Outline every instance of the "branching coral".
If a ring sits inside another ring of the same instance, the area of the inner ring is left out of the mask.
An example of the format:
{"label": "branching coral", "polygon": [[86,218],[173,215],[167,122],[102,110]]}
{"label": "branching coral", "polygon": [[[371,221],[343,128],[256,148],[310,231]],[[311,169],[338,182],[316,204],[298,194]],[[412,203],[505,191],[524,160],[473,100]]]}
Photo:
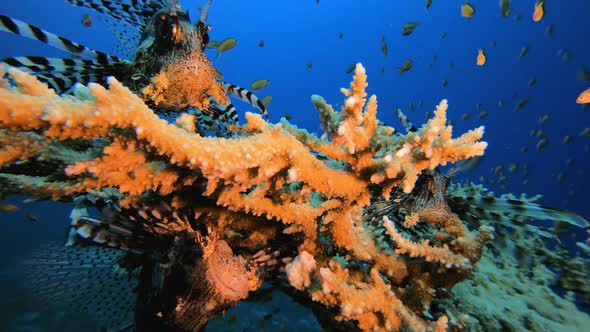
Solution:
{"label": "branching coral", "polygon": [[[171,270],[163,274],[161,298],[173,297],[156,309],[151,319],[188,330],[199,330],[206,321],[259,287],[263,278],[307,300],[321,302],[324,315],[337,307],[336,321],[354,321],[362,330],[444,330],[449,322],[444,311],[431,305],[457,283],[469,276],[481,257],[485,243],[492,238],[493,228],[481,223],[468,225],[442,201],[408,210],[396,205],[424,188],[418,179],[427,179],[437,166],[483,154],[487,143],[479,141],[483,134],[483,127],[453,139],[451,126],[446,124],[447,102],[442,101],[431,119],[415,133],[403,135],[377,121],[377,97],[366,98],[366,74],[360,63],[349,90],[342,89],[346,99],[340,113],[318,96],[311,97],[320,114],[326,138],[319,138],[286,122],[273,125],[250,113],[240,135],[230,138],[203,137],[195,133],[189,116],[181,116],[174,125],[158,117],[136,96],[111,77],[108,89],[96,84],[77,88],[73,95],[59,96],[30,76],[13,69],[8,71],[14,87],[5,80],[0,82],[0,139],[12,143],[0,149],[0,156],[8,154],[0,173],[1,193],[41,194],[67,200],[83,194],[83,206],[99,206],[102,218],[92,219],[82,206],[73,215],[71,236],[144,254]],[[42,165],[42,153],[57,146],[73,153],[51,164],[52,170],[42,177],[26,171]],[[382,221],[371,216],[371,204],[380,199],[389,201],[388,216]],[[6,138],[11,135],[31,135],[37,138],[18,144]],[[196,287],[205,299],[189,295]],[[234,267],[242,272],[240,276],[227,275]]]}

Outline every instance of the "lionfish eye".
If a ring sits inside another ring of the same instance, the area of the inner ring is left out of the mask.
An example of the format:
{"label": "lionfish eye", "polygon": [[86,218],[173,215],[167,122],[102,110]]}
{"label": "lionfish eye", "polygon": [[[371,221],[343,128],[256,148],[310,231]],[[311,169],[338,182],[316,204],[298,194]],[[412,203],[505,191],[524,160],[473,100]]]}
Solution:
{"label": "lionfish eye", "polygon": [[157,30],[159,35],[166,40],[174,40],[179,30],[179,22],[178,17],[174,16],[166,15],[161,15],[160,18],[161,19],[160,24],[157,25]]}

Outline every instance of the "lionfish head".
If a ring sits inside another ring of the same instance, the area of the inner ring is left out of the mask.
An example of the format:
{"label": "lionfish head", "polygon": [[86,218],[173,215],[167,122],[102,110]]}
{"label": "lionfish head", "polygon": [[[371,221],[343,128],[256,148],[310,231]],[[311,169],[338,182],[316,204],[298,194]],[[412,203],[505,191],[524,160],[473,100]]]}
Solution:
{"label": "lionfish head", "polygon": [[183,10],[178,0],[170,0],[167,5],[154,16],[149,24],[153,27],[145,30],[153,30],[154,44],[163,46],[163,48],[168,49],[180,48],[193,51],[198,50],[203,51],[209,41],[208,31],[209,27],[205,25],[204,20],[200,20],[193,25],[190,20],[188,12]]}
{"label": "lionfish head", "polygon": [[133,61],[134,73],[132,77],[133,85],[142,94],[144,99],[160,108],[179,110],[190,106],[203,110],[210,104],[210,97],[219,104],[224,105],[229,102],[222,85],[218,82],[219,74],[207,57],[204,51],[209,40],[208,33],[209,28],[205,24],[208,8],[212,1],[208,1],[201,14],[199,21],[193,25],[189,18],[188,12],[184,11],[177,0],[171,0],[153,16],[144,30]]}

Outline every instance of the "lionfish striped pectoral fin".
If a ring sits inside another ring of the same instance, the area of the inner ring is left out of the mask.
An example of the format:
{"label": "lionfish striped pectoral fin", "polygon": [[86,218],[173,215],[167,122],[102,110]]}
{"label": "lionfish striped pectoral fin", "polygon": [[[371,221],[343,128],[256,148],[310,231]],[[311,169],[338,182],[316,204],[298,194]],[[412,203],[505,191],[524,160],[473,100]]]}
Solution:
{"label": "lionfish striped pectoral fin", "polygon": [[16,19],[0,14],[0,30],[37,40],[44,43],[79,57],[75,59],[59,58],[48,58],[36,56],[26,56],[7,58],[0,60],[2,64],[18,68],[35,75],[42,81],[59,93],[66,92],[77,83],[86,84],[90,82],[105,83],[106,76],[114,76],[121,80],[129,71],[130,63],[115,56],[98,51]]}
{"label": "lionfish striped pectoral fin", "polygon": [[22,56],[18,57],[7,58],[0,60],[0,64],[16,68],[32,74],[38,77],[40,81],[44,82],[58,93],[63,93],[70,89],[77,83],[86,85],[91,82],[95,82],[101,84],[106,84],[106,78],[110,76],[119,77],[129,71],[130,64],[126,61],[99,63],[94,60],[59,58],[50,58],[35,56]]}
{"label": "lionfish striped pectoral fin", "polygon": [[505,218],[517,222],[523,222],[537,220],[543,220],[562,221],[574,226],[582,228],[589,228],[590,224],[586,219],[579,215],[569,211],[556,209],[540,205],[526,200],[502,197],[465,197],[452,196],[448,200],[452,210],[470,214],[491,221],[501,221]]}
{"label": "lionfish striped pectoral fin", "polygon": [[262,102],[255,94],[250,91],[246,89],[229,83],[221,82],[222,85],[227,94],[248,103],[258,110],[262,114],[263,114],[266,119],[268,119],[268,113],[266,107]]}
{"label": "lionfish striped pectoral fin", "polygon": [[23,271],[25,275],[22,279],[26,284],[26,288],[39,311],[56,312],[73,317],[83,314],[85,319],[92,320],[84,324],[85,328],[99,327],[101,331],[132,331],[134,326],[134,313],[137,302],[137,295],[136,290],[138,286],[140,269],[135,266],[131,267],[125,262],[131,259],[126,252],[109,248],[89,246],[66,246],[55,244],[51,244],[36,252],[23,262]]}
{"label": "lionfish striped pectoral fin", "polygon": [[71,40],[57,35],[39,28],[35,26],[13,18],[4,15],[0,15],[0,30],[36,40],[79,57],[87,59],[95,60],[97,63],[105,65],[109,63],[122,61],[117,57],[101,52],[72,41]]}

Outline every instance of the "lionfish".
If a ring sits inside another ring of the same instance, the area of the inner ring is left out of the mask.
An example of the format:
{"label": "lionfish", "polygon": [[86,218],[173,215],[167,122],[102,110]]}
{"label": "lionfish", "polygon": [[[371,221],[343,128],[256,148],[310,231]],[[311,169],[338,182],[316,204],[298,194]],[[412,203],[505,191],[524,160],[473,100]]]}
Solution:
{"label": "lionfish", "polygon": [[171,115],[184,110],[197,116],[197,128],[212,128],[215,121],[223,126],[238,124],[238,114],[226,95],[234,96],[258,109],[267,118],[266,106],[251,92],[238,86],[221,81],[219,72],[214,68],[204,53],[209,41],[207,19],[210,0],[203,6],[199,20],[192,25],[187,11],[184,11],[177,0],[131,0],[121,1],[99,0],[66,0],[76,6],[89,7],[104,15],[106,24],[115,32],[123,29],[125,33],[115,33],[122,46],[121,57],[96,50],[8,16],[0,15],[0,30],[37,40],[71,54],[74,58],[49,58],[37,56],[24,56],[1,59],[0,64],[12,66],[33,74],[58,93],[68,92],[76,83],[85,84],[92,82],[106,84],[106,77],[113,76],[141,97],[160,114]]}
{"label": "lionfish", "polygon": [[167,200],[161,197],[125,208],[120,206],[120,197],[106,190],[77,197],[70,215],[71,223],[66,246],[52,243],[34,253],[25,263],[27,285],[38,304],[45,308],[61,310],[70,314],[84,314],[103,331],[201,331],[205,322],[221,314],[219,307],[225,308],[248,295],[249,289],[242,286],[249,281],[257,281],[262,274],[277,270],[278,251],[272,252],[267,248],[248,250],[247,261],[236,258],[226,240],[209,240],[204,246],[203,239],[210,235],[218,219],[206,213],[193,218],[192,208],[173,208]]}
{"label": "lionfish", "polygon": [[[368,209],[367,214],[371,220],[379,220],[384,216],[388,216],[402,224],[406,216],[413,215],[418,220],[437,223],[437,219],[444,219],[455,213],[461,220],[471,223],[477,223],[484,220],[511,228],[521,228],[547,238],[556,238],[555,234],[545,228],[526,223],[533,220],[548,220],[564,222],[573,226],[586,229],[590,228],[590,223],[581,216],[569,211],[552,208],[535,203],[539,197],[527,198],[523,196],[504,195],[496,197],[481,186],[470,184],[463,186],[453,185],[452,181],[457,175],[475,169],[481,162],[484,157],[475,157],[466,161],[460,162],[453,168],[444,173],[439,169],[427,170],[420,174],[413,190],[409,193],[405,193],[398,188],[394,188],[392,195],[393,199],[385,201],[376,198]],[[395,113],[408,133],[415,132],[417,128],[398,107]]]}

